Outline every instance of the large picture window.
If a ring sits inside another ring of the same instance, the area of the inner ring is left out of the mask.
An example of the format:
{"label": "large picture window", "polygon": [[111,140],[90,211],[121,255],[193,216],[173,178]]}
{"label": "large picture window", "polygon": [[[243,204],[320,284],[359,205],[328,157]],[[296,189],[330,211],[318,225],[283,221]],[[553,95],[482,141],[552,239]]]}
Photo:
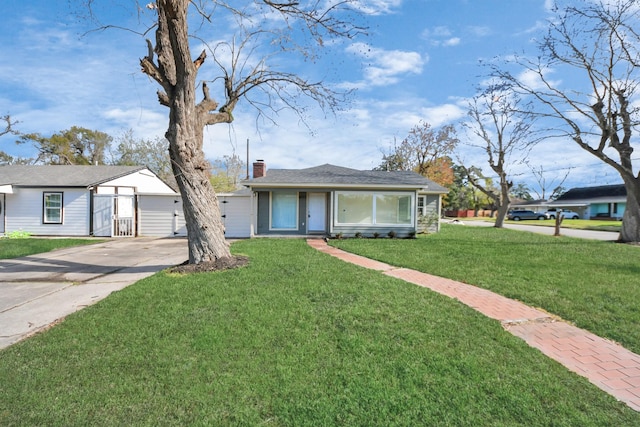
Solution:
{"label": "large picture window", "polygon": [[298,206],[298,196],[297,192],[271,192],[271,229],[290,230],[297,230]]}
{"label": "large picture window", "polygon": [[412,194],[408,193],[385,193],[363,192],[337,192],[336,203],[337,216],[337,224],[380,225],[401,225],[411,226],[413,222]]}
{"label": "large picture window", "polygon": [[337,214],[338,223],[345,224],[373,224],[373,212],[372,208],[373,204],[373,194],[359,193],[338,193],[337,201],[338,216]]}
{"label": "large picture window", "polygon": [[46,224],[62,224],[62,220],[63,216],[62,214],[63,204],[63,193],[44,193],[43,198],[43,222]]}

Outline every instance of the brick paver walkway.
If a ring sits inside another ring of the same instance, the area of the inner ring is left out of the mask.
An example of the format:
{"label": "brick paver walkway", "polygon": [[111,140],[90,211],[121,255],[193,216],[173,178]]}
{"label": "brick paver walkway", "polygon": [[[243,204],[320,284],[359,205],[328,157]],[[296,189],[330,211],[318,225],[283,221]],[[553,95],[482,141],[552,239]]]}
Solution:
{"label": "brick paver walkway", "polygon": [[592,383],[635,410],[640,412],[640,356],[615,343],[569,324],[554,316],[516,301],[474,286],[404,268],[399,268],[331,247],[322,239],[308,239],[308,244],[313,248],[354,264],[379,271],[386,275],[425,287],[455,299],[491,318],[500,321],[505,329],[514,335],[523,339],[531,346],[538,349],[544,354],[562,364],[570,370],[586,378]]}

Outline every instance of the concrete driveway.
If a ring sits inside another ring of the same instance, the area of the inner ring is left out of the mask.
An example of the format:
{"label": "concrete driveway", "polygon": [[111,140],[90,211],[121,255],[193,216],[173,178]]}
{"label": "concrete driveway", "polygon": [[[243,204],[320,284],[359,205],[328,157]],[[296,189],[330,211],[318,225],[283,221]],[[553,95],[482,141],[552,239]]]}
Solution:
{"label": "concrete driveway", "polygon": [[63,249],[16,259],[0,260],[0,349],[19,341],[73,313],[104,298],[110,294],[163,269],[182,263],[188,259],[187,239],[181,238],[136,238],[111,240],[91,245]]}

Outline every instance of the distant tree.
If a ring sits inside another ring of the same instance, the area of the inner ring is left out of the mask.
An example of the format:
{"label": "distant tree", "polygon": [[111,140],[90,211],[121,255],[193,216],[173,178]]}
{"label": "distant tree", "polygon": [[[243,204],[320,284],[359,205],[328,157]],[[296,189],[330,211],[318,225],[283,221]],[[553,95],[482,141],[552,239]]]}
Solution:
{"label": "distant tree", "polygon": [[515,185],[511,188],[510,195],[514,198],[522,200],[529,201],[534,200],[530,193],[530,191],[527,185],[523,183],[519,183]]}
{"label": "distant tree", "polygon": [[473,98],[469,104],[469,120],[463,124],[471,135],[469,145],[480,149],[486,154],[489,165],[498,178],[498,192],[491,190],[476,178],[477,174],[467,169],[468,176],[471,183],[490,198],[497,211],[495,227],[501,228],[510,206],[510,194],[514,183],[509,177],[509,168],[514,162],[525,160],[531,145],[535,142],[532,138],[533,117],[522,103],[519,97],[513,93],[510,84],[503,82],[490,83],[479,95]]}
{"label": "distant tree", "polygon": [[465,168],[459,165],[452,165],[453,177],[453,181],[449,187],[449,192],[443,197],[443,205],[449,210],[466,210],[475,208],[474,189],[468,181],[466,170]]}
{"label": "distant tree", "polygon": [[553,201],[556,200],[566,192],[567,192],[567,189],[565,187],[561,186],[558,186],[554,188],[550,196],[549,195],[549,200]]}
{"label": "distant tree", "polygon": [[232,192],[238,190],[240,187],[240,182],[246,167],[246,163],[242,161],[238,155],[234,153],[231,155],[226,155],[221,159],[217,159],[212,162],[211,176],[210,180],[216,192]]}
{"label": "distant tree", "polygon": [[105,133],[80,127],[74,126],[72,128],[56,133],[49,137],[45,137],[37,133],[25,134],[20,134],[19,144],[31,143],[38,153],[34,163],[43,164],[78,165],[102,165],[106,164],[105,159],[107,150],[113,138]]}
{"label": "distant tree", "polygon": [[408,136],[399,143],[395,141],[389,152],[383,155],[382,163],[375,169],[380,170],[401,170],[414,171],[439,184],[445,186],[451,185],[454,180],[454,174],[450,157],[458,143],[455,127],[448,125],[434,131],[429,123],[421,122],[410,130]]}
{"label": "distant tree", "polygon": [[554,200],[552,196],[558,197],[556,190],[564,188],[562,186],[568,177],[571,169],[567,169],[565,175],[553,174],[546,172],[542,166],[535,167],[528,162],[526,162],[533,174],[539,187],[533,190],[538,200],[546,200],[548,191],[550,186],[553,186],[552,193],[548,196],[550,200]]}
{"label": "distant tree", "polygon": [[[4,124],[0,126],[0,137],[8,134],[19,135],[19,132],[15,128],[15,126],[18,122],[11,119],[10,115],[5,115],[0,118],[0,121]],[[0,149],[0,165],[23,164],[27,164],[31,162],[31,159],[21,158],[17,158],[8,154],[8,153]]]}
{"label": "distant tree", "polygon": [[3,124],[4,128],[3,129],[1,125],[0,127],[0,136],[2,136],[10,133],[14,134],[18,134],[14,127],[17,122],[11,119],[10,115],[5,115],[0,118],[0,120]]}
{"label": "distant tree", "polygon": [[171,162],[168,150],[169,143],[166,139],[157,137],[153,140],[149,139],[135,138],[132,130],[128,130],[114,140],[115,148],[111,153],[111,163],[115,165],[137,165],[146,166],[166,182],[171,183],[175,182],[171,166]]}
{"label": "distant tree", "polygon": [[640,173],[632,153],[638,146],[637,138],[633,137],[640,122],[640,106],[638,102],[640,79],[640,12],[637,0],[601,1],[567,1],[567,6],[557,7],[547,33],[540,43],[540,55],[534,57],[515,57],[515,65],[524,68],[513,72],[496,68],[496,75],[507,79],[522,93],[537,101],[539,105],[537,109],[555,131],[563,138],[558,141],[571,141],[618,172],[626,188],[627,198],[620,235],[621,242],[640,242]]}

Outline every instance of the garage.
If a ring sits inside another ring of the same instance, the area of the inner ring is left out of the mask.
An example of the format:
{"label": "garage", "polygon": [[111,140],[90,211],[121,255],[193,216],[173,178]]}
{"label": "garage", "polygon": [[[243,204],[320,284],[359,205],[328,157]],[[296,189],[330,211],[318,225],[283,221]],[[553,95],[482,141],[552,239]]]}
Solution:
{"label": "garage", "polygon": [[[186,236],[187,232],[181,199],[180,195],[166,195],[138,194],[138,236],[171,237]],[[243,190],[233,193],[222,193],[218,195],[218,200],[226,238],[248,238],[252,236],[251,207],[251,192],[247,190]]]}

